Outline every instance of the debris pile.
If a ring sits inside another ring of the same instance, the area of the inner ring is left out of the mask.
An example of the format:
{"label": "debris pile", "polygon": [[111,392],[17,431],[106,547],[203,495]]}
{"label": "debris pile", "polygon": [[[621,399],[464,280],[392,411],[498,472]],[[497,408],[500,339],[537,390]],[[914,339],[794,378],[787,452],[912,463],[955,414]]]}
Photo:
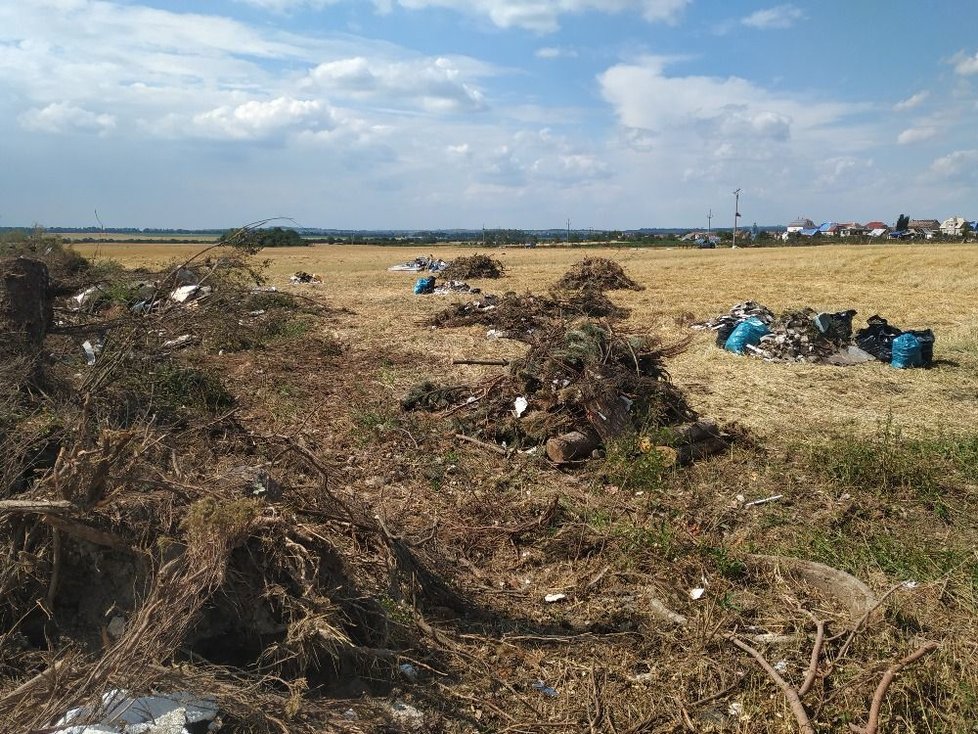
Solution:
{"label": "debris pile", "polygon": [[477,325],[492,327],[497,335],[520,340],[525,340],[541,329],[553,323],[581,317],[620,319],[629,316],[629,310],[616,305],[601,290],[586,289],[579,291],[563,292],[553,291],[547,296],[509,292],[499,296],[488,294],[471,301],[456,303],[435,314],[424,325],[439,327],[459,327]]}
{"label": "debris pile", "polygon": [[504,276],[504,266],[500,261],[489,256],[480,254],[455,258],[443,271],[444,277],[457,280],[463,280],[471,278],[478,278],[495,279]]}
{"label": "debris pile", "polygon": [[435,258],[431,255],[425,257],[421,256],[403,263],[396,264],[388,268],[388,271],[397,272],[439,272],[444,270],[448,267],[449,263],[444,260]]}
{"label": "debris pile", "polygon": [[[716,345],[727,350],[756,356],[769,362],[790,362],[850,365],[877,360],[903,367],[912,366],[930,366],[933,359],[934,334],[930,329],[905,331],[890,325],[880,316],[869,317],[866,327],[853,334],[853,318],[857,312],[853,309],[837,312],[818,312],[810,308],[787,311],[777,316],[768,308],[752,300],[734,305],[728,312],[692,325],[693,329],[716,331]],[[909,335],[902,344],[911,352],[905,359],[894,360],[892,344],[901,335]],[[757,336],[742,344],[738,330],[749,324],[758,325]]]}
{"label": "debris pile", "polygon": [[645,287],[639,284],[626,275],[621,265],[607,258],[589,257],[578,262],[558,280],[554,287],[558,290],[578,290],[591,289],[603,291],[610,290],[631,290],[640,291]]}
{"label": "debris pile", "polygon": [[690,446],[708,441],[696,450],[676,450],[680,462],[724,450],[731,437],[718,429],[663,431],[667,427],[698,425],[698,418],[679,389],[671,383],[663,361],[684,351],[686,342],[666,347],[652,336],[623,333],[595,321],[550,324],[532,339],[527,354],[509,366],[508,372],[476,388],[444,387],[427,382],[411,391],[401,405],[406,410],[443,411],[462,434],[511,450],[528,450],[544,445],[549,458],[558,464],[576,461],[600,454],[601,446],[626,436],[649,436],[649,447],[660,445]]}
{"label": "debris pile", "polygon": [[[319,704],[315,721],[293,718],[308,679],[323,690],[369,668],[371,680],[403,678],[401,650],[426,648],[419,630],[403,625],[392,638],[389,612],[377,600],[374,588],[460,610],[463,605],[417,555],[352,498],[339,497],[326,482],[326,470],[302,434],[278,435],[240,415],[237,395],[203,357],[262,345],[256,338],[282,338],[296,319],[313,318],[287,294],[256,290],[254,265],[233,256],[210,266],[197,259],[153,274],[151,295],[128,287],[136,274],[120,269],[92,274],[108,296],[90,310],[76,310],[77,299],[50,299],[49,293],[89,288],[47,282],[47,266],[38,260],[7,260],[0,265],[0,310],[5,334],[21,334],[16,359],[4,359],[0,376],[0,547],[0,718],[18,731],[85,732],[188,731],[225,726],[231,731],[280,731],[284,720],[296,734],[333,729],[328,702]],[[309,333],[295,352],[306,366],[317,357],[317,336]],[[23,294],[25,268],[41,277]],[[252,327],[255,322],[286,327],[277,333]],[[182,300],[170,297],[185,288],[197,289]],[[144,722],[146,711],[154,712],[155,727]],[[91,346],[88,367],[80,342]]]}
{"label": "debris pile", "polygon": [[291,284],[320,284],[323,282],[321,277],[319,275],[303,271],[299,271],[290,276],[289,280]]}
{"label": "debris pile", "polygon": [[450,280],[434,286],[432,293],[436,295],[449,295],[455,293],[466,293],[477,294],[481,292],[480,288],[470,286],[469,284],[461,280]]}

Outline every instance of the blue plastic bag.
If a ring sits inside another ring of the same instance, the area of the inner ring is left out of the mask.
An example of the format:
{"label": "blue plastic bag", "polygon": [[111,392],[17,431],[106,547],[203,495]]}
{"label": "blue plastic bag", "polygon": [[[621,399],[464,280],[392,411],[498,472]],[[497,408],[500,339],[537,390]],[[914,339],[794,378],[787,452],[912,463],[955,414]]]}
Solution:
{"label": "blue plastic bag", "polygon": [[751,317],[739,323],[730,334],[724,346],[726,350],[739,354],[743,354],[745,348],[749,345],[756,346],[760,341],[761,337],[769,333],[768,327],[760,320],[755,317]]}
{"label": "blue plastic bag", "polygon": [[902,369],[914,367],[919,367],[923,365],[923,358],[920,340],[914,335],[910,333],[904,333],[895,338],[892,343],[892,353],[891,366],[895,368]]}
{"label": "blue plastic bag", "polygon": [[428,294],[433,293],[435,287],[436,277],[423,277],[416,280],[413,291],[415,295]]}

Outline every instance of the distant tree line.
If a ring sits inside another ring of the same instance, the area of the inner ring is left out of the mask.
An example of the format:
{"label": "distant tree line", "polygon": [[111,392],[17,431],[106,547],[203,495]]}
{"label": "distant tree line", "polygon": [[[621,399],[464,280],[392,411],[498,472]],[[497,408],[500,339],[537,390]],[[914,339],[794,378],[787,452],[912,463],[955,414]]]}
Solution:
{"label": "distant tree line", "polygon": [[235,229],[224,232],[219,239],[219,242],[226,243],[230,242],[238,246],[245,246],[256,249],[284,247],[307,246],[311,243],[294,230],[280,227],[271,228],[245,229]]}

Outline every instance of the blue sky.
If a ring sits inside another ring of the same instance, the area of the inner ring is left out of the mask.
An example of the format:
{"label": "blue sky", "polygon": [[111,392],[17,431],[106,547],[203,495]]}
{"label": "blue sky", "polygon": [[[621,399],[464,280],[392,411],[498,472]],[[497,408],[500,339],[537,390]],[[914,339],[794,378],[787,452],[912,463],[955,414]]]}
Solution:
{"label": "blue sky", "polygon": [[303,226],[347,228],[550,227],[613,228],[704,226],[711,208],[715,226],[731,226],[734,189],[740,188],[744,223],[778,224],[803,214],[817,221],[893,221],[902,211],[918,218],[978,217],[978,2],[963,0],[923,3],[913,0],[800,0],[793,3],[699,0],[148,0],[0,0],[0,225],[95,225],[96,208],[106,226],[224,227],[273,216],[291,217]]}

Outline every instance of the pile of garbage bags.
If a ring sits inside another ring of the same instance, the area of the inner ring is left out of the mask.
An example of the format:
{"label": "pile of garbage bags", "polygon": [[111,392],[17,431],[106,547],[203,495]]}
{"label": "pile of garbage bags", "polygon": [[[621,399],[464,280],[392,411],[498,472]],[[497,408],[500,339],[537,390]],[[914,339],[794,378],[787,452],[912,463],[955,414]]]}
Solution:
{"label": "pile of garbage bags", "polygon": [[875,315],[868,319],[867,326],[853,333],[853,319],[857,312],[853,309],[836,312],[818,312],[809,308],[786,312],[779,316],[765,306],[751,300],[733,306],[729,312],[697,324],[692,328],[716,331],[716,345],[730,352],[758,357],[770,362],[792,362],[852,365],[875,360],[886,362],[896,368],[929,367],[933,361],[934,334],[932,330],[903,330],[889,324],[885,318]]}

